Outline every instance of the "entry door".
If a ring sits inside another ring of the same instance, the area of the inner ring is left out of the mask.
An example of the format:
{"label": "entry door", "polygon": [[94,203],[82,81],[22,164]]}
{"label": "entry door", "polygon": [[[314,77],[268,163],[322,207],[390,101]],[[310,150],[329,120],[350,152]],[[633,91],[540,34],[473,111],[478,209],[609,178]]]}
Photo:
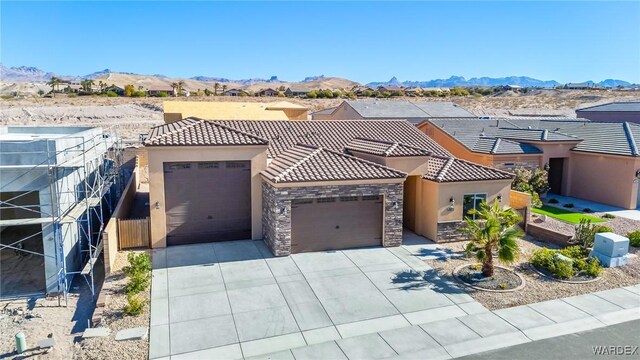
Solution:
{"label": "entry door", "polygon": [[251,195],[250,161],[220,161],[216,162],[201,162],[165,163],[164,167],[167,234],[167,246],[226,240],[251,239]]}
{"label": "entry door", "polygon": [[331,250],[382,245],[383,216],[383,201],[382,196],[368,196],[356,197],[322,198],[294,200],[292,204],[291,225],[291,252],[295,253],[315,251]]}
{"label": "entry door", "polygon": [[548,179],[549,179],[550,192],[556,194],[561,194],[562,190],[563,174],[564,162],[564,158],[550,158],[549,161],[549,175]]}

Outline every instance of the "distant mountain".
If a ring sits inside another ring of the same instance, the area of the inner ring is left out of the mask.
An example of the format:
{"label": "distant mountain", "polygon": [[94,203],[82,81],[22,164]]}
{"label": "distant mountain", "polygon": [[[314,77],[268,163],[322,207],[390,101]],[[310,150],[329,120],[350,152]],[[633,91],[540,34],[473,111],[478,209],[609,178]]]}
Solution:
{"label": "distant mountain", "polygon": [[524,87],[554,87],[561,84],[553,80],[547,81],[539,80],[528,77],[520,76],[514,76],[498,78],[483,77],[477,78],[472,78],[468,80],[460,76],[452,76],[447,79],[438,79],[426,81],[407,81],[399,82],[395,76],[387,82],[373,82],[366,85],[371,87],[375,87],[383,85],[392,86],[419,87],[444,87],[467,86],[488,86],[511,85],[518,85]]}
{"label": "distant mountain", "polygon": [[611,79],[607,79],[605,80],[597,83],[598,86],[609,87],[614,88],[620,86],[626,87],[629,86],[634,85],[630,83],[622,80]]}
{"label": "distant mountain", "polygon": [[89,79],[94,79],[101,76],[110,74],[113,72],[109,69],[106,69],[99,71],[83,76],[82,78]]}
{"label": "distant mountain", "polygon": [[247,79],[235,80],[225,78],[202,76],[196,76],[189,79],[206,82],[233,83],[238,83],[244,86],[248,86],[252,85],[256,83],[282,83],[277,76],[272,76],[268,79],[256,78]]}
{"label": "distant mountain", "polygon": [[0,63],[0,80],[6,82],[45,82],[50,80],[56,74],[49,72],[45,72],[35,67],[19,66],[21,67],[6,67]]}

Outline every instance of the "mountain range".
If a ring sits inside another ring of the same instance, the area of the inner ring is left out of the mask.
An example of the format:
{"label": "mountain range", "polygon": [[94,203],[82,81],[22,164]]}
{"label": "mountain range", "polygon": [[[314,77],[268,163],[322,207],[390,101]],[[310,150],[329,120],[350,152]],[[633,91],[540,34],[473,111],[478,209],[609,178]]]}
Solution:
{"label": "mountain range", "polygon": [[[399,81],[395,76],[385,82],[371,82],[365,85],[370,87],[385,86],[424,87],[487,86],[514,85],[525,87],[534,87],[551,88],[562,84],[554,80],[540,80],[524,76],[514,76],[494,78],[488,77],[475,77],[468,79],[461,76],[452,76],[447,79],[439,79],[423,81]],[[151,78],[165,79],[169,77],[160,74],[146,75],[124,72],[116,72],[106,69],[82,76],[72,75],[66,76],[44,71],[35,67],[22,66],[16,67],[7,67],[0,63],[0,82],[47,82],[54,76],[73,81],[78,81],[82,79],[93,79],[107,77],[111,74],[118,74],[138,76],[145,76]],[[201,76],[195,76],[188,79],[206,83],[210,82],[227,83],[247,87],[256,84],[288,84],[296,82],[283,81],[272,75],[269,79],[255,78],[236,80],[219,77]],[[628,86],[635,85],[623,80],[607,79],[599,82],[585,81],[585,83],[606,87]],[[299,83],[317,83],[327,79],[324,75],[306,77]]]}

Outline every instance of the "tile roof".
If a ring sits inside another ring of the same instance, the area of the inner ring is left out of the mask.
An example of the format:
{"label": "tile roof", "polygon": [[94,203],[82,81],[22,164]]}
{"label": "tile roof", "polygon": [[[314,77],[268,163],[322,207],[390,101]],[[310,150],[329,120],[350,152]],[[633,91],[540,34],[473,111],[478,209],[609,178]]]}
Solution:
{"label": "tile roof", "polygon": [[332,113],[337,108],[335,107],[331,107],[333,108],[329,108],[321,110],[311,113],[311,115],[328,115]]}
{"label": "tile roof", "polygon": [[314,181],[331,181],[377,179],[404,179],[407,174],[372,162],[331,150],[311,145],[296,144],[276,157],[262,173],[265,178],[275,183],[309,182]]}
{"label": "tile roof", "polygon": [[512,128],[499,128],[496,135],[501,138],[519,140],[542,141],[578,141],[582,140],[581,138],[546,129]]}
{"label": "tile roof", "polygon": [[422,176],[422,178],[437,182],[462,182],[471,181],[494,180],[504,180],[513,179],[514,175],[504,171],[463,160],[450,157],[433,156],[429,160],[427,173]]}
{"label": "tile roof", "polygon": [[456,104],[449,102],[421,102],[369,99],[364,99],[360,100],[346,100],[344,101],[365,119],[377,118],[390,119],[406,119],[415,124],[416,124],[428,118],[449,117],[468,117],[477,118],[476,116]]}
{"label": "tile roof", "polygon": [[339,152],[343,152],[346,146],[353,140],[357,138],[376,139],[400,143],[427,151],[437,155],[451,156],[446,150],[407,121],[401,120],[342,120],[338,121],[324,120],[309,120],[305,121],[214,121],[216,123],[251,134],[269,141],[268,157],[274,158],[288,149],[299,143],[310,144]]}
{"label": "tile roof", "polygon": [[345,146],[345,149],[352,151],[357,151],[369,154],[387,157],[423,156],[428,156],[431,152],[425,150],[397,142],[360,138],[356,138]]}
{"label": "tile roof", "polygon": [[[479,140],[484,136],[490,138],[500,138],[505,133],[514,132],[519,134],[520,138],[511,139],[511,135],[505,135],[513,141],[527,140],[524,134],[531,130],[532,137],[536,137],[541,134],[543,130],[547,130],[547,141],[568,140],[582,140],[571,150],[575,151],[592,152],[616,155],[631,156],[640,156],[639,150],[638,125],[628,122],[599,122],[582,119],[532,118],[510,118],[506,119],[476,120],[466,119],[428,120],[433,124],[449,134],[463,145],[472,151],[483,153],[491,153],[487,144],[488,140]],[[541,152],[535,146],[521,143],[521,149],[511,146],[511,154],[530,153]]]}
{"label": "tile roof", "polygon": [[640,102],[614,102],[610,103],[597,105],[585,108],[577,109],[576,112],[582,111],[589,112],[597,112],[601,111],[612,112],[640,112]]}
{"label": "tile roof", "polygon": [[205,146],[228,145],[267,145],[269,141],[254,135],[250,134],[219,124],[194,118],[189,118],[172,123],[158,126],[152,128],[148,138],[144,143],[145,146]]}

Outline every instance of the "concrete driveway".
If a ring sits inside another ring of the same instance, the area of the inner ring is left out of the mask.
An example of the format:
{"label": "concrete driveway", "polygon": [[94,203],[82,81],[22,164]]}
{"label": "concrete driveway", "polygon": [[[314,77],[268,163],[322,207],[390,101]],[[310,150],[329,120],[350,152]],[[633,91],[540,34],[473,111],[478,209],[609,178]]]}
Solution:
{"label": "concrete driveway", "polygon": [[[262,241],[238,241],[180,246],[154,250],[151,311],[150,358],[191,359],[195,358],[240,359],[393,329],[404,328],[415,329],[414,325],[487,311],[454,284],[440,278],[420,258],[449,256],[438,251],[437,246],[415,235],[407,234],[406,245],[396,248],[373,248],[298,254],[281,258],[274,258]],[[354,346],[352,358],[358,358],[359,351],[367,351]],[[342,352],[348,351],[349,342],[343,339]]]}

